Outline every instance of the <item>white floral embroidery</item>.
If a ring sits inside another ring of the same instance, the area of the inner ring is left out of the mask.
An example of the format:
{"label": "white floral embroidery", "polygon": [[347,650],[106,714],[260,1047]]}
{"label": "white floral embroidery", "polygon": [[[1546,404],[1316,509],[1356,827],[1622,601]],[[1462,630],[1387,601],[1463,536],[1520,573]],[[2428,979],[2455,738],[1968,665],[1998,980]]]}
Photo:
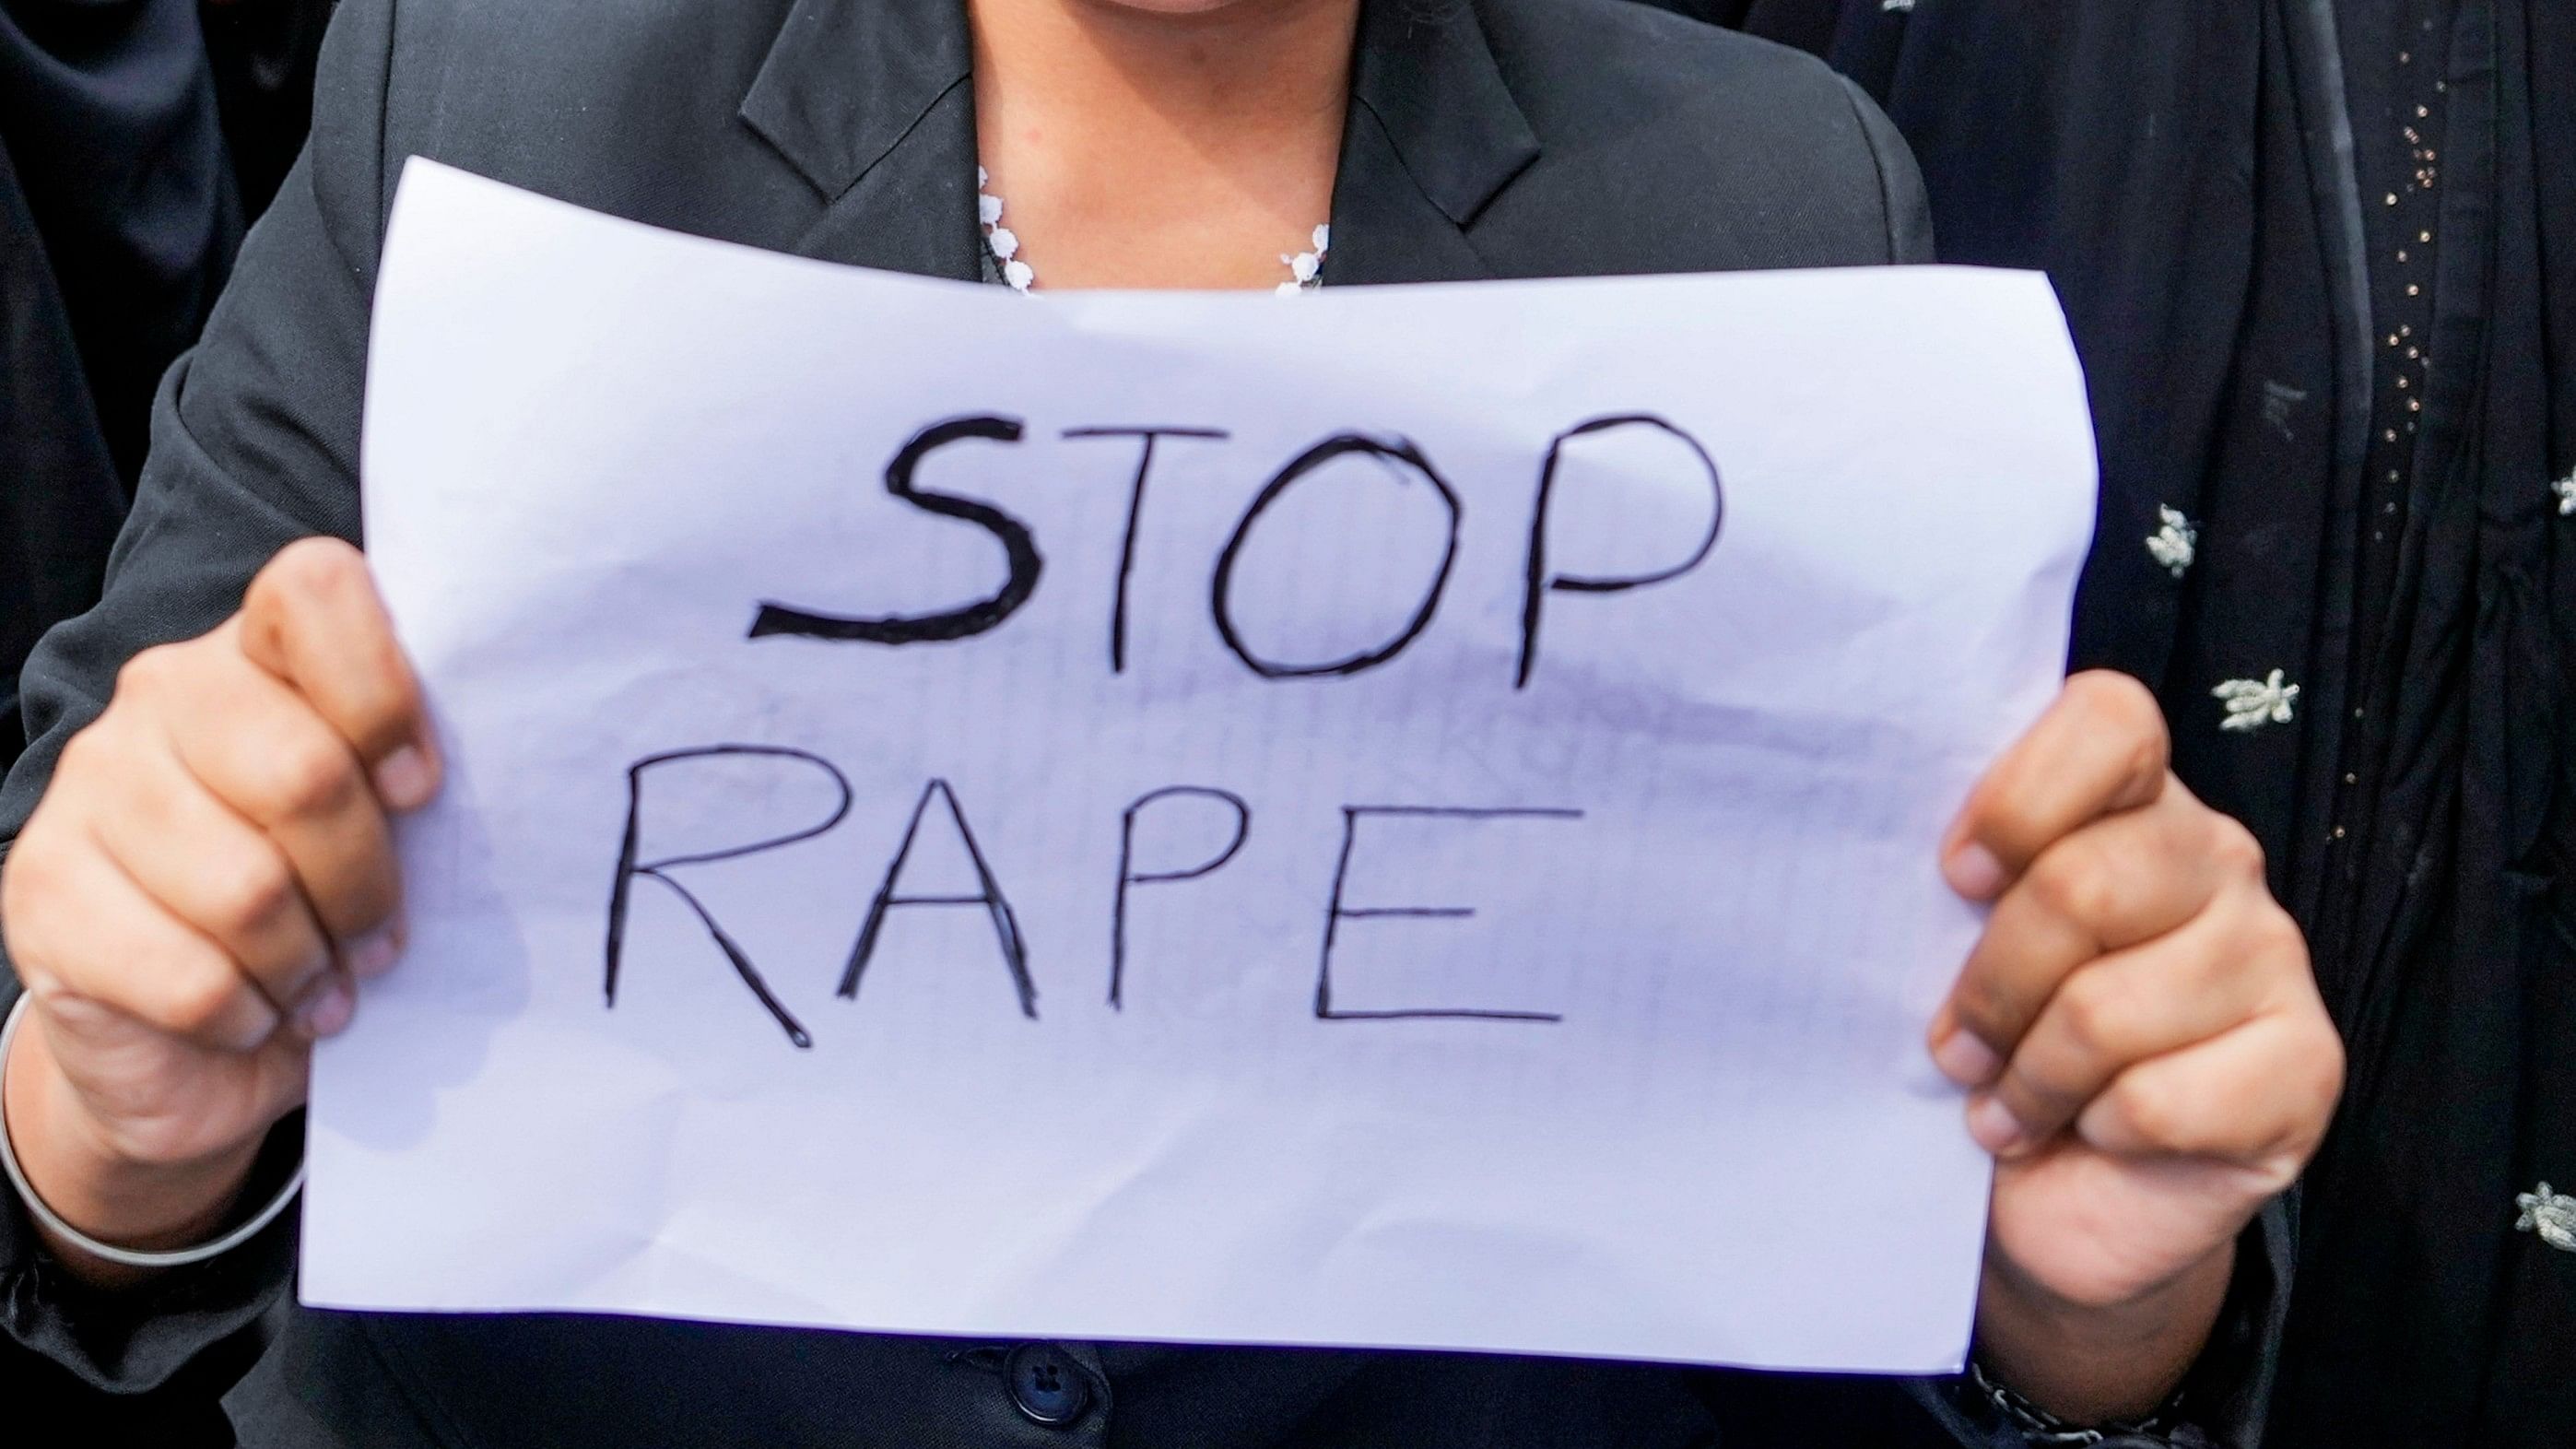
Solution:
{"label": "white floral embroidery", "polygon": [[2221,729],[2234,732],[2252,732],[2271,724],[2289,724],[2294,719],[2296,702],[2300,694],[2300,685],[2284,683],[2284,670],[2273,669],[2266,680],[2241,679],[2224,682],[2211,692],[2226,704],[2227,716],[2221,723]]}
{"label": "white floral embroidery", "polygon": [[2568,478],[2556,481],[2551,485],[2559,500],[2558,511],[2561,516],[2576,516],[2576,473],[2571,473]]}
{"label": "white floral embroidery", "polygon": [[2576,1197],[2555,1193],[2547,1182],[2541,1182],[2535,1192],[2518,1195],[2515,1202],[2520,1214],[2515,1226],[2518,1231],[2535,1231],[2541,1240],[2553,1248],[2576,1253]]}
{"label": "white floral embroidery", "polygon": [[2195,561],[2198,529],[2182,512],[2168,506],[2159,506],[2160,530],[2144,542],[2154,561],[2169,570],[2174,578],[2181,579]]}

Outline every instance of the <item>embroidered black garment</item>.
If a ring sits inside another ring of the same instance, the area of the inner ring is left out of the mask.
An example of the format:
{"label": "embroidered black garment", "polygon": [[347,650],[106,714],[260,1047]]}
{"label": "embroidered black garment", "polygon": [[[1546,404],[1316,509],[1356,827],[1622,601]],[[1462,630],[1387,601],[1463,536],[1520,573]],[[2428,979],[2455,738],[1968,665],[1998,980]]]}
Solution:
{"label": "embroidered black garment", "polygon": [[2309,930],[2321,981],[2350,1046],[2351,1084],[2333,1137],[2304,1189],[2298,1272],[2269,1445],[2576,1444],[2576,1257],[2518,1226],[2517,1197],[2576,1178],[2576,729],[2567,711],[2576,629],[2576,7],[2559,0],[2059,0],[1676,0],[1679,7],[1819,51],[1879,94],[1921,158],[1946,259],[2049,269],[2066,301],[2089,372],[2104,456],[2102,527],[2079,610],[2076,664],[2128,669],[2160,690],[2186,782],[2257,829],[2271,852],[2274,886]]}

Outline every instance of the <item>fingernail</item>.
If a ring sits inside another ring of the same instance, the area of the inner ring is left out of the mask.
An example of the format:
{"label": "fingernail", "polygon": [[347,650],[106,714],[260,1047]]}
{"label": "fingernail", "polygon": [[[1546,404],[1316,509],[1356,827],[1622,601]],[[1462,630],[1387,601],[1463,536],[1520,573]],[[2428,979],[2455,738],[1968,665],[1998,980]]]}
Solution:
{"label": "fingernail", "polygon": [[1983,845],[1972,841],[1953,852],[1945,864],[1945,874],[1953,889],[1962,896],[1973,901],[1988,901],[2000,893],[2005,881],[2005,871],[1999,859]]}
{"label": "fingernail", "polygon": [[432,789],[431,773],[426,756],[417,746],[405,745],[395,750],[376,765],[372,775],[380,800],[390,809],[397,812],[407,812],[427,803]]}
{"label": "fingernail", "polygon": [[1997,1156],[2007,1155],[2022,1145],[2026,1134],[2020,1121],[1995,1096],[1985,1095],[1973,1100],[1967,1111],[1967,1124],[1972,1137],[1987,1151]]}
{"label": "fingernail", "polygon": [[1932,1050],[1933,1059],[1944,1075],[1959,1085],[1972,1088],[1984,1086],[1996,1076],[2002,1065],[2001,1057],[1980,1038],[1966,1029],[1955,1029]]}
{"label": "fingernail", "polygon": [[381,976],[391,969],[400,956],[402,945],[399,927],[388,926],[351,941],[344,949],[342,962],[349,975],[361,980],[371,980]]}
{"label": "fingernail", "polygon": [[295,1013],[295,1026],[298,1032],[308,1038],[317,1040],[337,1034],[348,1025],[354,1013],[355,997],[348,979],[335,973],[311,991],[299,1005]]}

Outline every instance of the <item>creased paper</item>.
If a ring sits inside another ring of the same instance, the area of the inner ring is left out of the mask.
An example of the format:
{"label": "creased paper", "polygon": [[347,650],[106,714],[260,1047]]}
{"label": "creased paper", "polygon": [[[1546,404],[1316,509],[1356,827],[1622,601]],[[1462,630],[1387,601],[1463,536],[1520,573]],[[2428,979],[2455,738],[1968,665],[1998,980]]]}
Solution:
{"label": "creased paper", "polygon": [[320,1306],[419,1310],[593,1310],[927,1333],[1444,1347],[1823,1369],[1933,1371],[1962,1360],[1989,1173],[1921,1046],[1924,1024],[1979,928],[1937,876],[1937,835],[1981,769],[2054,694],[2095,482],[2081,381],[2055,301],[2036,276],[1916,269],[1334,290],[1309,295],[1041,294],[848,270],[660,233],[414,162],[397,203],[377,304],[363,464],[369,552],[442,730],[448,789],[403,835],[412,947],[318,1064],[302,1291]]}

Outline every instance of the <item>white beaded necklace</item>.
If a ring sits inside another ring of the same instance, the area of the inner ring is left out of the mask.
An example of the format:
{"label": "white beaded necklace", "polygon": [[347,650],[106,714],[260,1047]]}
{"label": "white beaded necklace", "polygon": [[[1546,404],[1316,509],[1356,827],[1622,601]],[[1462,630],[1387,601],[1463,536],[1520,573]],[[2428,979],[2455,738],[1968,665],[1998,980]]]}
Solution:
{"label": "white beaded necklace", "polygon": [[[988,191],[989,175],[985,168],[978,166],[978,212],[985,253],[1002,280],[1017,291],[1026,295],[1035,283],[1034,269],[1020,253],[1019,238],[1003,221],[1004,200]],[[1293,295],[1321,287],[1321,269],[1329,250],[1329,225],[1317,225],[1311,234],[1311,249],[1293,254],[1280,254],[1279,262],[1288,269],[1291,279],[1280,283],[1276,289],[1281,295]]]}

